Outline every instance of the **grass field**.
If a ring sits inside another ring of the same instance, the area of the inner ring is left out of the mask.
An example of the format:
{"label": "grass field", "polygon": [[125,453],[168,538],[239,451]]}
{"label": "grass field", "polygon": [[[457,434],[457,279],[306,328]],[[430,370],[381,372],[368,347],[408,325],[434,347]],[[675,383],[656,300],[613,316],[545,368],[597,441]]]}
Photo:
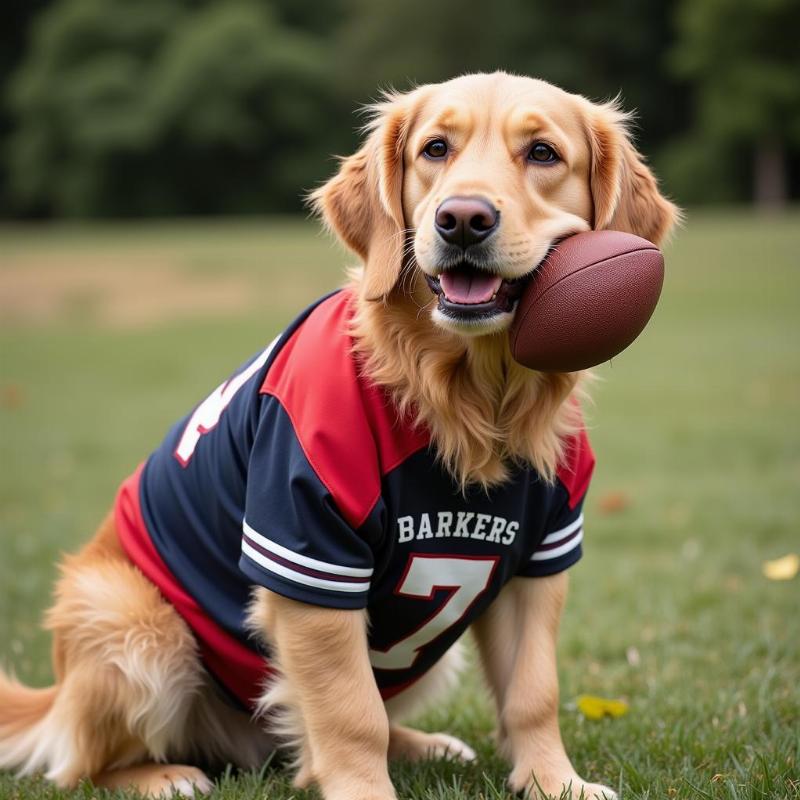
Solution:
{"label": "grass field", "polygon": [[[729,800],[800,797],[800,581],[770,582],[761,575],[762,561],[800,550],[800,214],[768,219],[732,211],[717,215],[693,215],[668,251],[666,291],[653,323],[633,348],[602,369],[590,415],[599,470],[588,501],[585,558],[573,571],[572,591],[561,638],[562,728],[569,752],[582,775],[621,788],[622,798],[725,798]],[[117,484],[159,440],[166,428],[247,356],[269,341],[300,307],[338,283],[343,256],[305,222],[206,222],[84,227],[0,227],[0,658],[33,685],[49,682],[48,639],[37,627],[55,575],[54,560],[85,539],[108,508]],[[490,713],[473,668],[452,702],[419,721],[427,729],[447,729],[475,745],[481,758],[468,768],[445,763],[392,767],[401,799],[505,798],[506,767],[493,752]],[[228,800],[301,798],[281,771],[268,765],[261,776],[222,774],[215,797]],[[86,785],[72,793],[56,791],[37,779],[19,783],[0,775],[0,798],[81,798],[103,795]],[[576,711],[575,697],[582,693],[625,698],[631,711],[623,718],[589,722]]]}

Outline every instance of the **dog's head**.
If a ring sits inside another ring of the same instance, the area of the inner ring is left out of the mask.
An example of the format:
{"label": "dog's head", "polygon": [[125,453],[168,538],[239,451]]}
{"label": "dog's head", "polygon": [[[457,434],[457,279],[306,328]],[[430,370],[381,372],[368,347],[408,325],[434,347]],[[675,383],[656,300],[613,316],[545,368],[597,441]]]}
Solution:
{"label": "dog's head", "polygon": [[402,271],[408,269],[429,286],[433,320],[445,329],[473,336],[502,330],[510,324],[518,297],[532,273],[556,241],[579,231],[607,228],[630,232],[659,243],[667,234],[678,216],[675,207],[659,193],[656,181],[631,142],[627,127],[628,118],[614,103],[596,104],[539,80],[497,73],[466,76],[389,97],[375,106],[367,140],[358,152],[343,161],[338,173],[312,195],[312,202],[339,237],[364,260],[362,298],[372,301],[385,299],[397,285]]}

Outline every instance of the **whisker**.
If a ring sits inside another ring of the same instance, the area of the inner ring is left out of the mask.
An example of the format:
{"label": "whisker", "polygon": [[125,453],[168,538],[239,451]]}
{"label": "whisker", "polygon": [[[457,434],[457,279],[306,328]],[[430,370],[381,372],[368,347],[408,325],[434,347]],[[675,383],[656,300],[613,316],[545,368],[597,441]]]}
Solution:
{"label": "whisker", "polygon": [[423,305],[418,305],[418,309],[416,318],[418,321],[423,311],[427,310],[430,305],[433,301],[433,297]]}

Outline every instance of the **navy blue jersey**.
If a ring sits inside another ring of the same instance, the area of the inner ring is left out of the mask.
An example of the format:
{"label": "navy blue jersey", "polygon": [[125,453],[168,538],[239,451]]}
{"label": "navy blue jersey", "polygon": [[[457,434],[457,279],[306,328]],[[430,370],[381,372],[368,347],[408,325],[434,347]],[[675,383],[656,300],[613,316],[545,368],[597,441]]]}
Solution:
{"label": "navy blue jersey", "polygon": [[354,297],[342,290],[313,305],[272,344],[238,370],[174,428],[119,495],[117,517],[122,543],[133,560],[161,589],[196,632],[207,667],[240,701],[252,705],[268,667],[268,658],[245,628],[245,612],[255,584],[307,604],[346,609],[369,609],[370,655],[379,689],[386,698],[416,681],[434,664],[514,576],[547,576],[569,567],[581,556],[583,498],[595,463],[584,431],[570,439],[556,482],[546,482],[531,468],[516,467],[508,481],[488,491],[472,486],[463,492],[437,460],[428,432],[399,417],[386,392],[361,376],[348,331]]}

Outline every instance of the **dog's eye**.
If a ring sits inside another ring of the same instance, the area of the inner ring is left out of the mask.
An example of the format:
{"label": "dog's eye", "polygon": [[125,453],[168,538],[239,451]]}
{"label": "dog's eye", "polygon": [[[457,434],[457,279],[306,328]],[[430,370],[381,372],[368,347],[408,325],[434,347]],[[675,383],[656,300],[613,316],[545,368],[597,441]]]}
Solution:
{"label": "dog's eye", "polygon": [[557,155],[552,147],[542,142],[536,142],[531,148],[527,157],[528,161],[543,164],[554,163],[559,160]]}
{"label": "dog's eye", "polygon": [[426,144],[423,150],[423,154],[428,158],[437,160],[445,157],[448,152],[448,144],[442,139],[434,139]]}

